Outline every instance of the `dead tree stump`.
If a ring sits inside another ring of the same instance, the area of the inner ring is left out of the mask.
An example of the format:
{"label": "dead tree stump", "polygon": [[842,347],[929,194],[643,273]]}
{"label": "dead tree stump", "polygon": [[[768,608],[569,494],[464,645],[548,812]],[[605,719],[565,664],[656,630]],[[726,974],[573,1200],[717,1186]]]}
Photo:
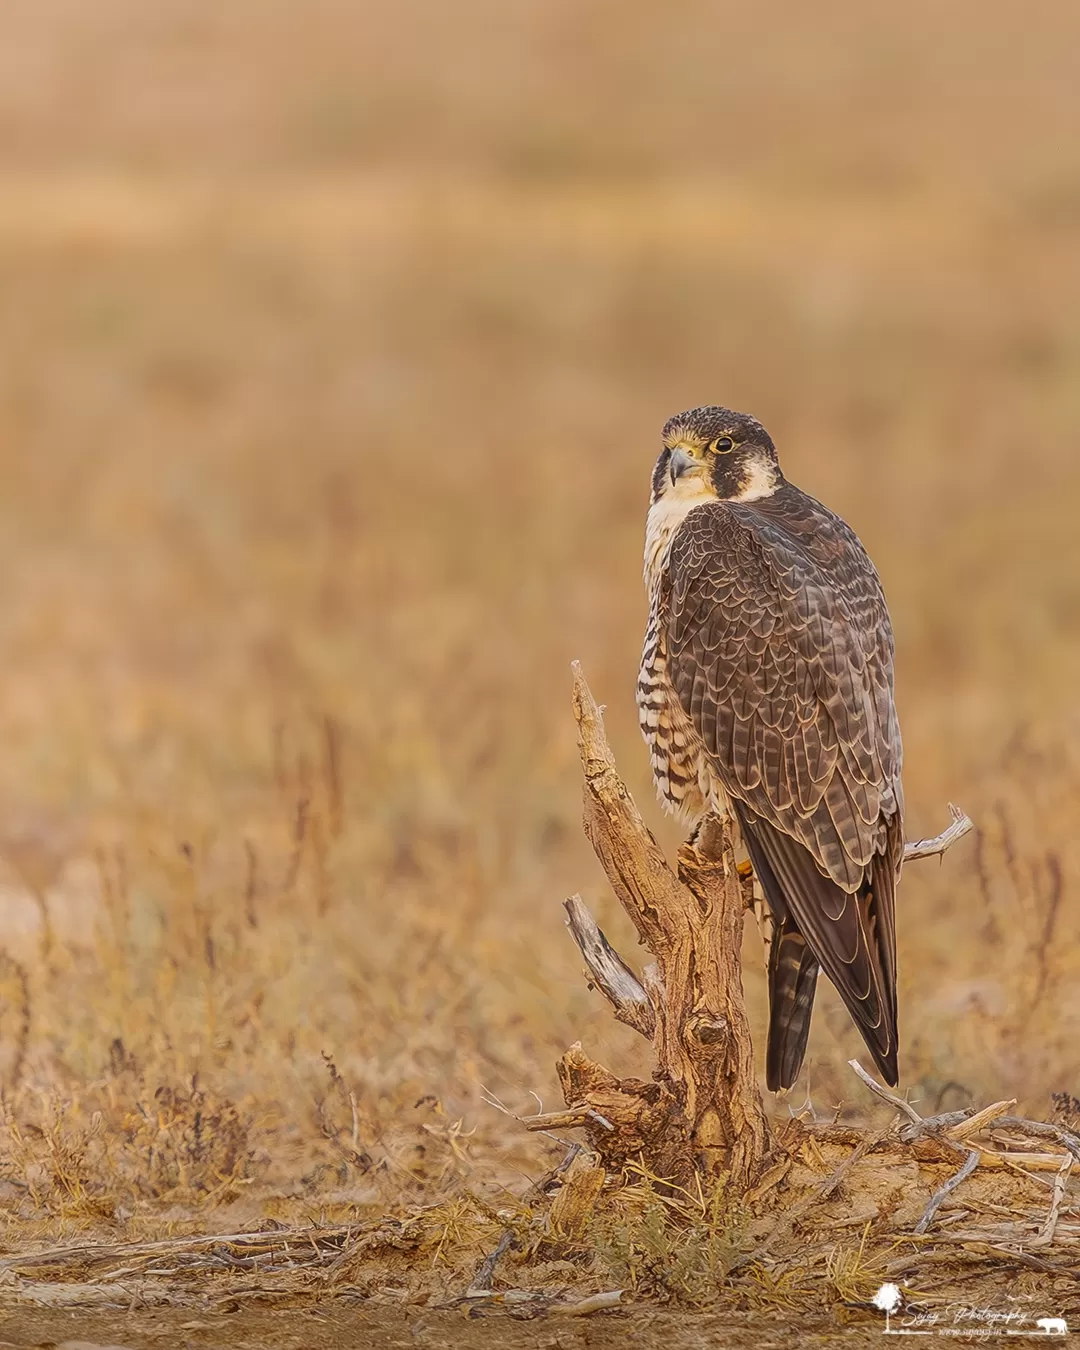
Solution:
{"label": "dead tree stump", "polygon": [[673,872],[617,771],[598,708],[579,667],[575,663],[573,703],[584,775],[584,829],[616,894],[654,960],[638,977],[610,946],[578,896],[566,902],[568,924],[595,982],[612,1004],[617,1017],[652,1040],[657,1060],[653,1083],[617,1078],[573,1046],[558,1063],[567,1110],[529,1122],[535,1129],[555,1123],[584,1125],[596,1150],[609,1167],[639,1156],[655,1175],[683,1183],[695,1171],[721,1178],[742,1191],[754,1183],[771,1146],[770,1133],[756,1076],[741,979],[741,953],[745,900],[730,841],[720,819],[710,815],[679,853],[677,874]]}

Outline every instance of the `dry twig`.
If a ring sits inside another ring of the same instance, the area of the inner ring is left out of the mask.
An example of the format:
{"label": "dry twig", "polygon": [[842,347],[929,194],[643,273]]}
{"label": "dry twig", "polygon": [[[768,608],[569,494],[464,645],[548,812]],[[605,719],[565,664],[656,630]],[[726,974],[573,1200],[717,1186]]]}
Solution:
{"label": "dry twig", "polygon": [[980,1162],[980,1154],[978,1150],[970,1150],[963,1166],[932,1195],[914,1230],[917,1235],[927,1231],[941,1203],[969,1177],[975,1172]]}
{"label": "dry twig", "polygon": [[499,1262],[513,1245],[515,1236],[512,1229],[507,1228],[503,1232],[496,1247],[486,1256],[476,1272],[467,1292],[468,1297],[491,1292],[491,1282]]}
{"label": "dry twig", "polygon": [[1071,1155],[1066,1156],[1059,1169],[1054,1181],[1051,1201],[1045,1222],[1037,1235],[1028,1245],[1041,1247],[1051,1245],[1054,1241],[1059,1220],[1060,1211],[1069,1175],[1075,1158]]}
{"label": "dry twig", "polygon": [[905,843],[904,862],[910,862],[933,856],[941,856],[956,842],[974,829],[974,825],[970,818],[958,807],[950,802],[949,807],[952,823],[940,834],[933,838]]}

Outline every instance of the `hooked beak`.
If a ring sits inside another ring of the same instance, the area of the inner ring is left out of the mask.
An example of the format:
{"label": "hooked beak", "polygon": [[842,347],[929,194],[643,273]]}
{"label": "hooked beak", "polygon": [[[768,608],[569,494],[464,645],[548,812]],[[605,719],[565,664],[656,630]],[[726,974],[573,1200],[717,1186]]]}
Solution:
{"label": "hooked beak", "polygon": [[669,462],[669,472],[671,484],[674,485],[678,479],[685,474],[703,468],[703,463],[680,446],[672,450]]}

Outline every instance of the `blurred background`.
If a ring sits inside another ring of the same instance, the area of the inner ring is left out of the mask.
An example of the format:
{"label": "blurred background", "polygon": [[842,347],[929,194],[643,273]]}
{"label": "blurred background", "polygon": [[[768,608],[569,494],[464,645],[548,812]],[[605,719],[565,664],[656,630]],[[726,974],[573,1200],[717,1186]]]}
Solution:
{"label": "blurred background", "polygon": [[[773,434],[789,477],[850,520],[879,566],[893,612],[911,838],[938,832],[954,799],[980,826],[979,839],[906,873],[899,909],[902,1082],[928,1110],[1016,1095],[1042,1116],[1052,1091],[1076,1093],[1080,754],[1080,268],[1079,9],[1063,0],[887,6],[507,0],[191,4],[9,0],[0,59],[0,852],[3,856],[0,1062],[8,1124],[0,1202],[22,1217],[124,1217],[169,1204],[327,1207],[500,1184],[520,1188],[559,1152],[483,1102],[483,1088],[521,1114],[558,1097],[553,1060],[575,1039],[618,1072],[648,1074],[649,1053],[584,986],[559,902],[579,890],[629,959],[634,941],[582,837],[568,663],[582,659],[623,771],[666,847],[679,837],[655,805],[632,699],[646,609],[639,562],[651,467],[669,414],[708,401],[754,413]],[[808,1065],[814,1109],[866,1104],[844,1064],[861,1042],[823,981]],[[758,939],[747,934],[745,978],[757,1028],[764,1011]]]}

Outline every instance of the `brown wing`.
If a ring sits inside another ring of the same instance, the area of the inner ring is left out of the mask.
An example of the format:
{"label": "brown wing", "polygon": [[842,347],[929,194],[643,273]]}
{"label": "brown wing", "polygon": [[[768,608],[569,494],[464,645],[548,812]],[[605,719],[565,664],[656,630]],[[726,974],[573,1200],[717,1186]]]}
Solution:
{"label": "brown wing", "polygon": [[[804,1049],[813,992],[809,955],[819,962],[843,997],[886,1078],[896,1080],[896,1027],[894,893],[902,852],[901,745],[893,698],[893,639],[877,574],[856,537],[838,517],[788,484],[772,497],[751,505],[717,503],[692,512],[673,541],[668,574],[668,651],[671,682],[702,743],[712,769],[736,804],[755,869],[787,941],[779,947],[777,980],[769,973],[776,1033],[770,1033],[769,1079],[794,1079]],[[792,1009],[787,1046],[781,1046],[781,1000]],[[796,958],[795,938],[802,937],[811,951]]]}

